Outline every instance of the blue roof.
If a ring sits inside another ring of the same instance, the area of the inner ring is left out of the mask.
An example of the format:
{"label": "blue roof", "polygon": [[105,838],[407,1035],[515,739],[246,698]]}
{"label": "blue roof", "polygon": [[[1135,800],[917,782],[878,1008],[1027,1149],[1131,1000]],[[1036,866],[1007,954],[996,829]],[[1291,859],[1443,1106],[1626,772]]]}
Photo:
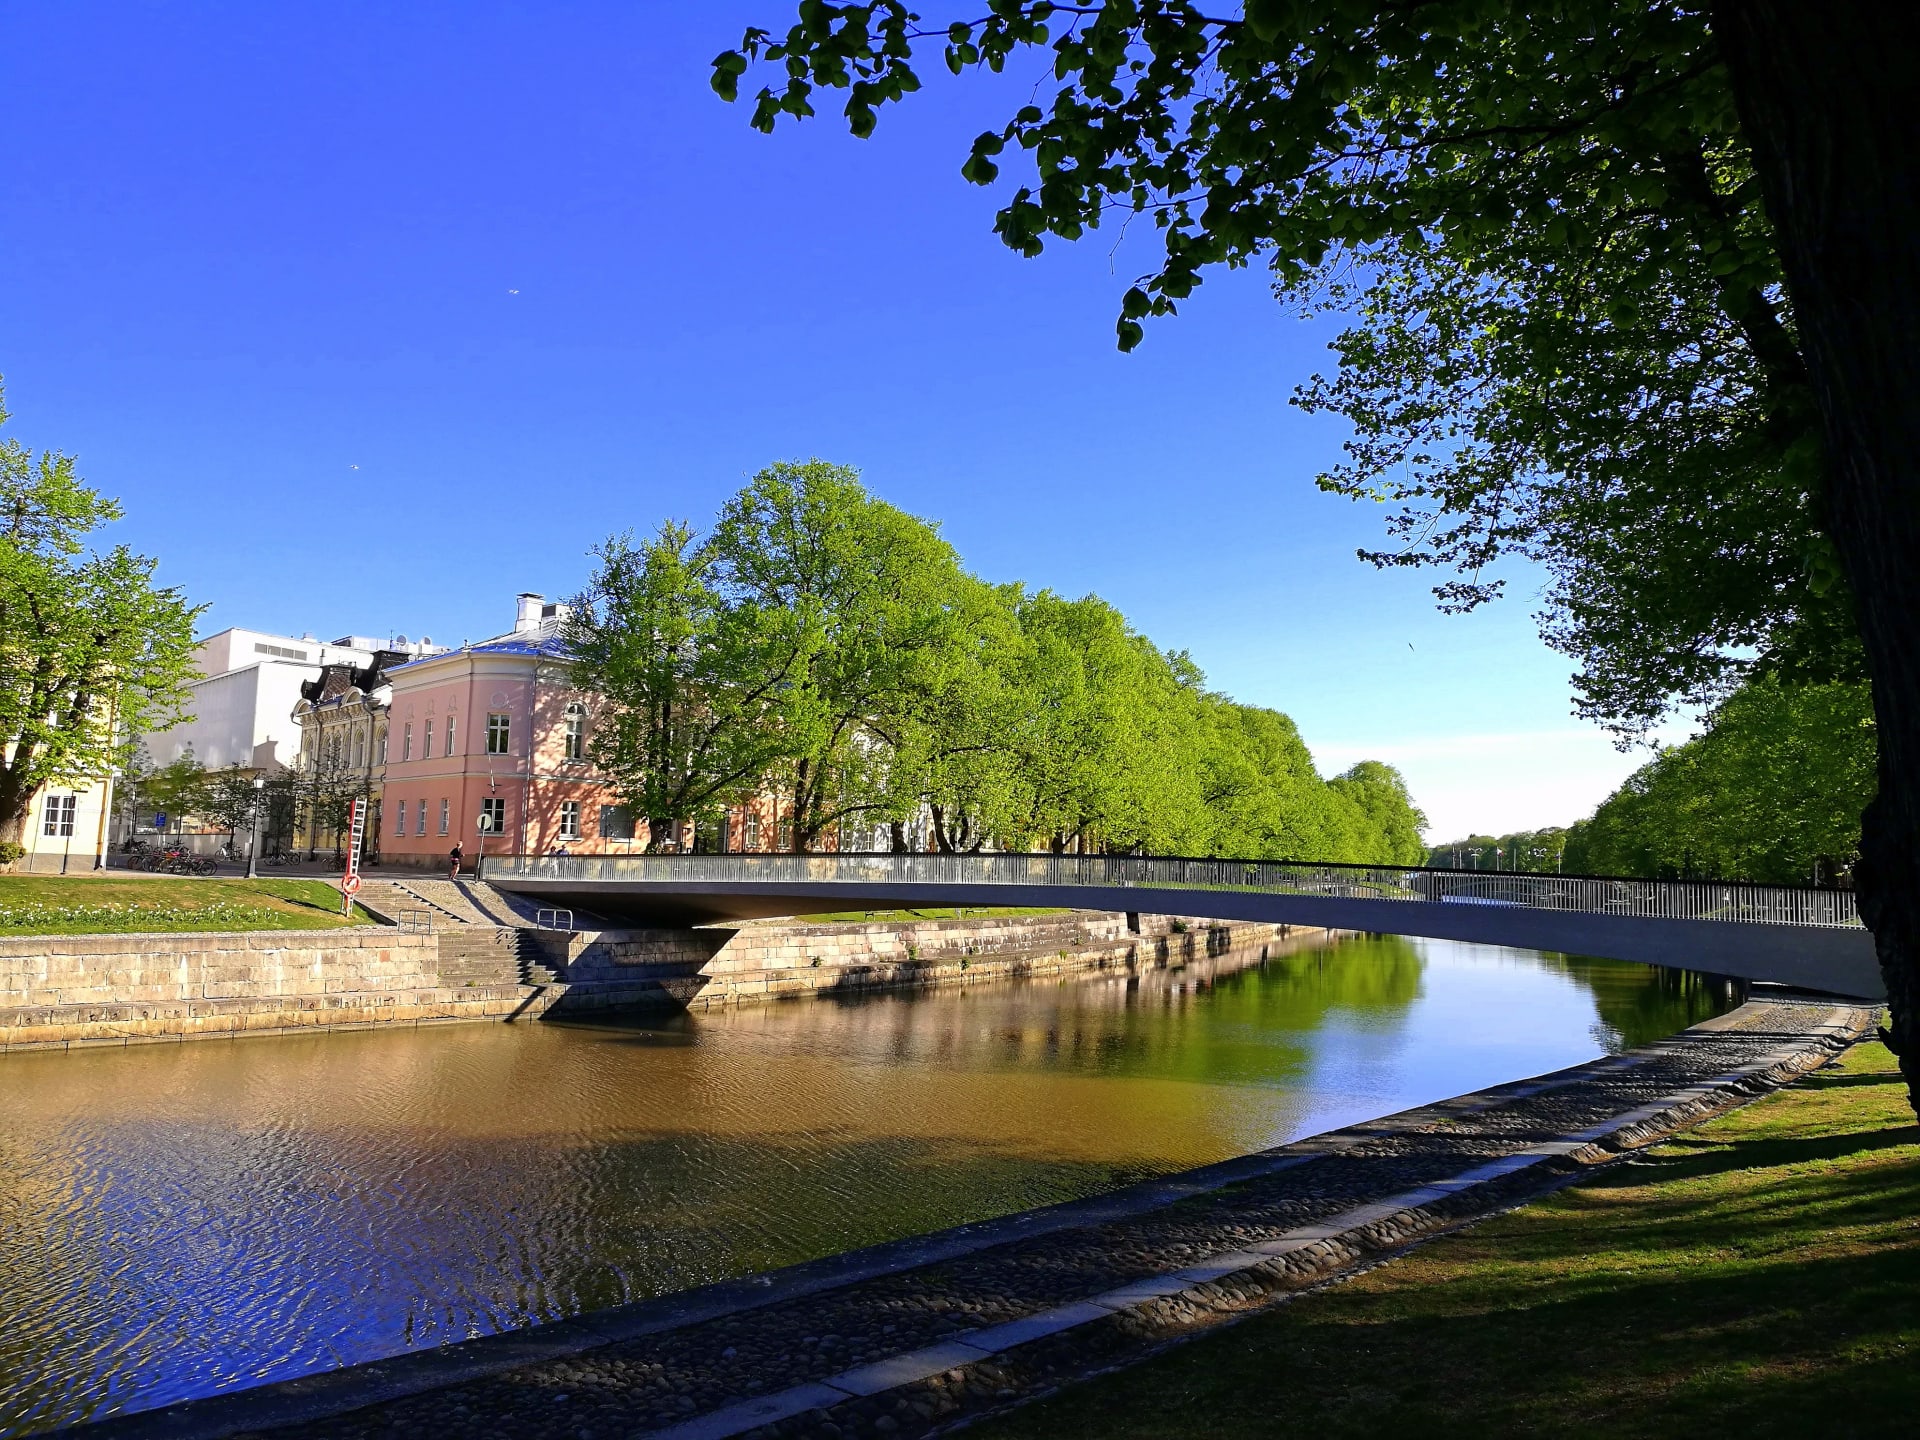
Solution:
{"label": "blue roof", "polygon": [[558,633],[531,634],[509,634],[430,656],[423,656],[391,669],[388,674],[420,664],[456,657],[462,653],[508,655],[517,655],[553,659],[572,659],[571,652]]}

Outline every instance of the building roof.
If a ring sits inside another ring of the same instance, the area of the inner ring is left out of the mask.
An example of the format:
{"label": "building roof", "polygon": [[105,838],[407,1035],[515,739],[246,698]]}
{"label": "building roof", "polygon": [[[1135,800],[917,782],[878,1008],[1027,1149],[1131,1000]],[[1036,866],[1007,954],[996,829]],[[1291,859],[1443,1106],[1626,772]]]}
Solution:
{"label": "building roof", "polygon": [[387,668],[387,673],[392,674],[427,663],[455,658],[462,654],[517,655],[541,659],[570,660],[573,654],[560,634],[561,621],[549,618],[541,621],[537,628],[516,632],[511,632],[436,655],[417,657]]}

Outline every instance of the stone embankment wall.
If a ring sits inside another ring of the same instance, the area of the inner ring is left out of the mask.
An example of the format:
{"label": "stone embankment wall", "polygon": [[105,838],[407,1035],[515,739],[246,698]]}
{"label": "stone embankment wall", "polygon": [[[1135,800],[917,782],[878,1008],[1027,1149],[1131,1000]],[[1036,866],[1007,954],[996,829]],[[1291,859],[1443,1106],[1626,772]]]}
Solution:
{"label": "stone embankment wall", "polygon": [[544,1002],[561,1013],[594,1003],[602,988],[652,984],[675,1003],[694,1009],[738,1002],[1094,970],[1158,968],[1235,952],[1256,963],[1264,945],[1303,943],[1326,932],[1267,924],[1231,924],[1142,915],[1134,932],[1123,915],[1098,912],[1066,912],[1056,915],[818,925],[773,924],[683,932],[605,931],[566,937],[544,934],[542,942],[556,942],[546,961],[562,982]]}
{"label": "stone embankment wall", "polygon": [[1132,930],[1125,916],[1094,911],[902,923],[754,924],[739,929],[560,931],[451,925],[431,934],[386,926],[324,931],[0,938],[0,1050],[59,1048],[346,1027],[470,1020],[502,1020],[654,1006],[702,1009],[723,1004],[1089,970],[1150,969],[1224,955],[1257,962],[1269,948],[1308,942],[1324,932],[1268,925],[1221,924],[1142,915]]}
{"label": "stone embankment wall", "polygon": [[518,983],[448,987],[441,982],[437,938],[381,926],[322,931],[103,935],[0,938],[0,1049],[52,1048],[333,1027],[508,1017],[525,1002]]}

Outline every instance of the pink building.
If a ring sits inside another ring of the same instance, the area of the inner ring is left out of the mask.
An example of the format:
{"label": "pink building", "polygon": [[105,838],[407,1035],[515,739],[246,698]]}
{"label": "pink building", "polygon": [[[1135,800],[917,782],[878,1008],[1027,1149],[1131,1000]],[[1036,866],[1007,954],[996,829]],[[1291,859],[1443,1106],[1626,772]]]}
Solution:
{"label": "pink building", "polygon": [[645,846],[644,820],[636,840],[634,818],[608,788],[588,757],[595,697],[574,687],[558,632],[566,610],[533,594],[522,594],[512,633],[400,665],[387,673],[392,686],[379,829],[383,862],[440,866],[457,840],[471,865],[480,848],[480,817],[488,817],[487,853],[544,854],[561,845],[572,853],[639,853]]}

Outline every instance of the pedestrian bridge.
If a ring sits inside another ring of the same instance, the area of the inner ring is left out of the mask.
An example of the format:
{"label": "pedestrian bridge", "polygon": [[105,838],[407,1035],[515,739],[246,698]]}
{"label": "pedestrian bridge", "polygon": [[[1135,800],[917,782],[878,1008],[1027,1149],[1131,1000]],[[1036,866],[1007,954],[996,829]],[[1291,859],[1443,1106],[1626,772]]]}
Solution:
{"label": "pedestrian bridge", "polygon": [[576,907],[631,925],[679,925],[834,911],[931,907],[1060,907],[1276,923],[1454,940],[1628,960],[1869,1000],[1885,998],[1871,936],[1861,924],[1852,892],[1697,881],[1659,881],[1269,861],[1039,854],[698,854],[649,856],[487,856],[486,880],[544,905]]}

